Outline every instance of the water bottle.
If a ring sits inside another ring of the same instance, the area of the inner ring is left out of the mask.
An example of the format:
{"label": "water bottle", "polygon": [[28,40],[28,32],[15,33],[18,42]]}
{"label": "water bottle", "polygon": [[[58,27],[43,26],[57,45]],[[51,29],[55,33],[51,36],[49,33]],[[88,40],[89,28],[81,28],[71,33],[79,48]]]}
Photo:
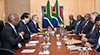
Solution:
{"label": "water bottle", "polygon": [[72,38],[72,44],[74,44],[74,40],[75,40],[73,36]]}
{"label": "water bottle", "polygon": [[85,55],[89,55],[88,48],[86,48]]}
{"label": "water bottle", "polygon": [[83,48],[81,48],[80,55],[84,55]]}
{"label": "water bottle", "polygon": [[43,52],[43,46],[41,41],[40,46],[40,52]]}

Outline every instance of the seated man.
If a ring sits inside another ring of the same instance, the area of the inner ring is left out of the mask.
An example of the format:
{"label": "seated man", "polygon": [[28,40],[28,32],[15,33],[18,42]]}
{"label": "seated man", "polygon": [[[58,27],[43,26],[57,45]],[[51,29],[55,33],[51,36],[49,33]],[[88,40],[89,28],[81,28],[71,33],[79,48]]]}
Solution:
{"label": "seated man", "polygon": [[74,29],[76,24],[76,19],[75,21],[72,14],[69,15],[70,25],[69,26],[65,26],[62,24],[57,26],[64,27],[64,29],[70,30]]}
{"label": "seated man", "polygon": [[24,39],[23,38],[24,32],[23,31],[18,33],[17,32],[16,28],[14,27],[17,26],[19,22],[19,18],[17,14],[12,13],[12,15],[11,13],[8,17],[8,24],[7,22],[6,27],[5,25],[2,31],[2,40],[3,48],[6,48],[14,51],[17,50],[22,46],[20,42]]}
{"label": "seated man", "polygon": [[76,33],[77,34],[81,33],[82,28],[84,24],[84,21],[82,21],[82,17],[83,16],[79,15],[78,14],[76,24],[73,26],[75,27],[72,31]]}
{"label": "seated man", "polygon": [[92,47],[100,54],[100,15],[98,15],[95,20],[95,21],[97,25],[98,30],[99,28],[98,33],[95,37],[99,38],[97,39],[97,43],[95,45],[89,44],[91,43],[86,43],[85,46]]}
{"label": "seated man", "polygon": [[90,18],[91,18],[89,13],[87,13],[86,15],[85,13],[84,20],[85,24],[84,25],[82,28],[81,33],[82,35],[82,33],[88,35],[91,30],[92,30],[93,24],[90,20]]}
{"label": "seated man", "polygon": [[97,12],[93,12],[92,14],[91,12],[91,21],[93,25],[93,26],[91,30],[88,34],[89,35],[84,34],[80,34],[84,36],[84,38],[83,36],[81,40],[87,42],[92,43],[90,44],[95,44],[97,40],[97,37],[95,37],[97,33],[97,32],[95,31],[99,29],[97,28],[95,23],[95,19],[98,14]]}
{"label": "seated man", "polygon": [[30,30],[32,33],[36,33],[40,31],[40,29],[37,22],[38,22],[38,16],[37,15],[33,15],[32,17],[32,21],[30,22],[28,26]]}
{"label": "seated man", "polygon": [[22,43],[24,43],[29,39],[31,38],[29,37],[33,37],[37,35],[38,34],[33,33],[35,34],[32,34],[27,25],[27,24],[30,20],[30,16],[29,13],[23,13],[22,17],[21,15],[21,20],[20,20],[18,28],[17,27],[18,32],[20,32],[24,31],[25,35],[24,36],[24,42]]}
{"label": "seated man", "polygon": [[[73,22],[75,23],[69,26],[66,26],[67,31],[68,30],[71,30],[77,34],[81,33],[82,28],[84,24],[84,21],[82,21],[82,16],[80,15],[77,16],[77,21]],[[64,25],[60,25],[60,27],[62,26]]]}

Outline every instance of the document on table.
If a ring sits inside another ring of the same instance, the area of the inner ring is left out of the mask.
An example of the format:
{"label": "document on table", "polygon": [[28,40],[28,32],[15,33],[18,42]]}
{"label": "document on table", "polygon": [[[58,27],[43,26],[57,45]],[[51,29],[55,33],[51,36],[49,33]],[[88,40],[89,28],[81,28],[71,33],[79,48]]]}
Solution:
{"label": "document on table", "polygon": [[26,47],[29,46],[36,46],[36,43],[26,43],[25,45]]}
{"label": "document on table", "polygon": [[39,43],[39,41],[29,41],[29,43]]}
{"label": "document on table", "polygon": [[34,53],[35,49],[25,49],[20,53]]}
{"label": "document on table", "polygon": [[43,52],[39,52],[39,54],[50,54],[50,52],[49,51],[45,51]]}

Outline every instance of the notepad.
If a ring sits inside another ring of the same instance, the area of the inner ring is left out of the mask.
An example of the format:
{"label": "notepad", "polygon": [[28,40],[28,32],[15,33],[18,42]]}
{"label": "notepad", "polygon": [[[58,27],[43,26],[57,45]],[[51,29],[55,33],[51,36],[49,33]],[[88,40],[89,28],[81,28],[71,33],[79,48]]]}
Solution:
{"label": "notepad", "polygon": [[49,51],[45,51],[43,52],[39,52],[39,54],[50,54],[50,52]]}
{"label": "notepad", "polygon": [[36,46],[36,43],[26,43],[25,45],[26,47],[31,46]]}
{"label": "notepad", "polygon": [[43,37],[43,35],[38,35],[38,37]]}
{"label": "notepad", "polygon": [[62,45],[61,42],[57,42],[56,44],[58,45]]}
{"label": "notepad", "polygon": [[31,41],[28,43],[39,43],[39,41]]}
{"label": "notepad", "polygon": [[25,49],[20,53],[34,53],[35,49]]}

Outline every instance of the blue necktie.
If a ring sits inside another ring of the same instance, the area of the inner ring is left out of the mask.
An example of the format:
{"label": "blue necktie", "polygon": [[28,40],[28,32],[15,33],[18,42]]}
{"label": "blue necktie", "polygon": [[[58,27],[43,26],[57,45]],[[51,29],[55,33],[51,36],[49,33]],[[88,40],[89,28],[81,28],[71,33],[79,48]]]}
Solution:
{"label": "blue necktie", "polygon": [[17,32],[15,28],[14,29],[16,36],[17,34]]}

